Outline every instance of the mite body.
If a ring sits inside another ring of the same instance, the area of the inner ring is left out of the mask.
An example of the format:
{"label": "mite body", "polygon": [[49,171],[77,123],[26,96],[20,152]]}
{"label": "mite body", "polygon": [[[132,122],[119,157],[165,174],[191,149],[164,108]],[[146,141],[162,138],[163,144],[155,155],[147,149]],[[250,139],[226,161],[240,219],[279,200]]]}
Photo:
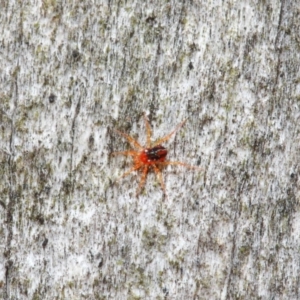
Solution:
{"label": "mite body", "polygon": [[164,195],[166,194],[165,190],[165,186],[162,175],[162,168],[167,165],[178,165],[193,169],[201,169],[187,164],[182,162],[176,161],[166,161],[166,157],[169,151],[161,145],[170,139],[173,134],[177,131],[185,124],[186,120],[179,124],[172,132],[153,143],[151,141],[152,131],[146,115],[144,113],[144,121],[145,119],[147,137],[146,146],[144,147],[136,140],[130,136],[120,131],[116,130],[114,131],[123,137],[133,146],[134,150],[115,152],[111,154],[116,155],[121,154],[119,155],[131,156],[133,159],[134,165],[126,172],[120,177],[120,179],[128,175],[137,170],[141,170],[141,179],[137,191],[137,195],[140,193],[144,186],[148,172],[152,169],[155,173],[161,185]]}
{"label": "mite body", "polygon": [[144,163],[149,165],[158,163],[159,162],[164,162],[166,158],[168,152],[166,148],[161,145],[159,145],[152,148],[147,148],[141,152],[140,156],[140,160]]}

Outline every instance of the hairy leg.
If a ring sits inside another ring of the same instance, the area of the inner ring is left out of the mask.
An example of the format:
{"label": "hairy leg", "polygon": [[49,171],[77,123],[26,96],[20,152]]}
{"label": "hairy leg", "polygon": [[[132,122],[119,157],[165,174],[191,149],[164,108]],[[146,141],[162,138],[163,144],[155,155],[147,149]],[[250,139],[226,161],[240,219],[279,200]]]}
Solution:
{"label": "hairy leg", "polygon": [[119,155],[132,156],[136,156],[137,154],[137,152],[135,151],[116,151],[118,152],[113,152],[109,155]]}
{"label": "hairy leg", "polygon": [[130,169],[121,176],[119,177],[117,181],[119,181],[124,177],[125,177],[133,172],[137,170],[142,166],[140,165],[136,165],[138,166],[135,166]]}
{"label": "hairy leg", "polygon": [[182,162],[176,161],[167,161],[163,162],[159,162],[159,165],[175,165],[182,166],[192,169],[202,170],[202,168],[195,166],[190,165]]}
{"label": "hairy leg", "polygon": [[146,127],[146,131],[147,139],[146,144],[147,148],[150,148],[151,144],[151,139],[152,133],[151,128],[149,122],[145,113],[144,114],[144,118]]}
{"label": "hairy leg", "polygon": [[170,139],[173,134],[177,132],[175,131],[178,131],[186,122],[186,120],[185,120],[178,125],[176,127],[172,132],[158,140],[158,141],[155,142],[154,146],[160,145],[161,144],[165,142]]}
{"label": "hairy leg", "polygon": [[138,148],[140,150],[144,149],[143,148],[137,141],[130,136],[118,130],[114,129],[112,130],[114,131],[125,138],[130,144],[136,148]]}
{"label": "hairy leg", "polygon": [[137,191],[136,195],[138,196],[141,191],[143,188],[145,184],[146,178],[148,172],[148,168],[150,168],[146,165],[145,165],[142,172],[141,178]]}
{"label": "hairy leg", "polygon": [[161,185],[161,187],[163,191],[164,195],[166,195],[165,185],[163,179],[162,174],[158,167],[156,165],[152,165],[154,170]]}

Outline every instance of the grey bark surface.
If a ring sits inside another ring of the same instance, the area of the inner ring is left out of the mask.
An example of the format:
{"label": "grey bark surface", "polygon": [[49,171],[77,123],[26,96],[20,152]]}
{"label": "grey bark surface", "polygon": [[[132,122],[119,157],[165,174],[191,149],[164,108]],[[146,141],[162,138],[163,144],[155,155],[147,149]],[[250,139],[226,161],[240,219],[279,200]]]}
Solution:
{"label": "grey bark surface", "polygon": [[[300,245],[299,175],[300,41],[300,1],[41,1],[0,1],[0,125],[0,299],[299,299]],[[144,144],[146,139],[143,117],[144,111],[148,116],[156,139],[168,133],[185,118],[186,125],[165,146],[169,149],[168,159],[181,161],[202,167],[201,172],[180,167],[168,167],[163,170],[167,197],[163,197],[159,182],[153,173],[149,173],[145,188],[138,198],[135,194],[141,177],[139,172],[116,181],[131,165],[130,158],[110,156],[111,152],[130,149],[130,145],[112,129],[126,132]]]}

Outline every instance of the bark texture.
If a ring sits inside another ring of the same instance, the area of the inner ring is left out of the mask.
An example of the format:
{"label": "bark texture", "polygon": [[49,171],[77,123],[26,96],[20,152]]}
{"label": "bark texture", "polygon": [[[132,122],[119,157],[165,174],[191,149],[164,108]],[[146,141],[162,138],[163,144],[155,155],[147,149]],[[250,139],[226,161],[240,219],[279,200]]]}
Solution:
{"label": "bark texture", "polygon": [[[299,1],[232,1],[228,0],[198,1],[70,1],[64,0],[2,1],[0,12],[0,293],[0,299],[257,299],[299,299],[300,285],[299,135],[300,83],[300,10]],[[129,144],[112,130],[117,129],[133,136],[144,144],[146,138],[142,112],[148,113],[155,139],[161,137],[187,118],[186,124],[166,146],[169,150],[168,159],[182,161],[202,167],[202,172],[169,166],[163,171],[168,196],[164,198],[155,174],[149,174],[144,192],[137,198],[135,194],[140,178],[139,173],[126,177],[117,184],[115,179],[130,168],[130,159],[110,156],[111,152],[129,149]]]}

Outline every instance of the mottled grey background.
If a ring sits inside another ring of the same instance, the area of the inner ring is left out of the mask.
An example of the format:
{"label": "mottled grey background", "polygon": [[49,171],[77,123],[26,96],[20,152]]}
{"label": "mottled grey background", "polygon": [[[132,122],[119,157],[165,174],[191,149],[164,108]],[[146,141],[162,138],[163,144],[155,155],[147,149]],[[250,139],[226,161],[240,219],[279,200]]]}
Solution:
{"label": "mottled grey background", "polygon": [[[0,5],[0,294],[1,299],[258,299],[299,299],[300,245],[299,180],[300,36],[300,1],[77,1],[28,1],[2,1]],[[136,199],[135,194],[140,178],[138,174],[124,178],[118,185],[115,180],[130,167],[130,159],[109,156],[111,152],[130,148],[125,140],[111,130],[119,129],[145,142],[144,112],[148,113],[155,139],[166,134],[184,119],[188,118],[186,125],[167,146],[170,160],[178,160],[203,167],[202,173],[178,167],[169,167],[163,170],[168,198],[164,199],[159,184],[153,173],[149,175],[144,192]]]}

